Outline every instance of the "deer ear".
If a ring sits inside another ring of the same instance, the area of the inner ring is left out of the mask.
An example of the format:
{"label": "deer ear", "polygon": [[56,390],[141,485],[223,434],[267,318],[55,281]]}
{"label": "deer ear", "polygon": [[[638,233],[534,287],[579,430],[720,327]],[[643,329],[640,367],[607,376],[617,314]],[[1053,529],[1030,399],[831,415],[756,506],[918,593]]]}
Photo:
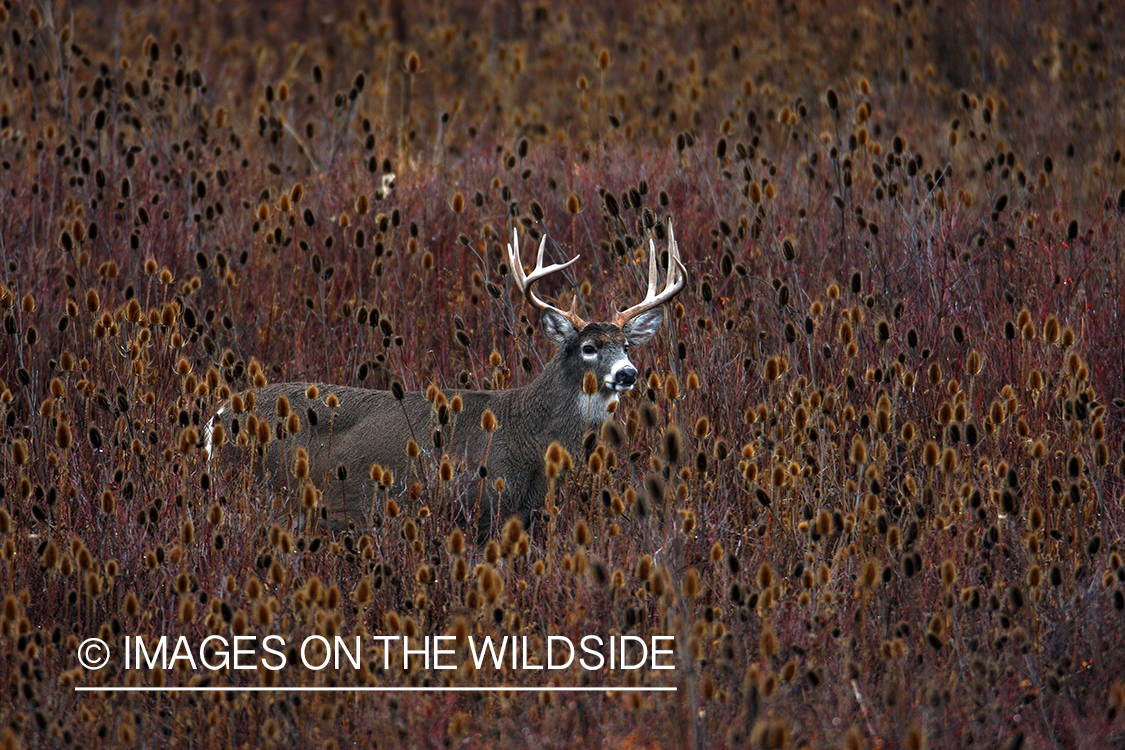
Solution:
{"label": "deer ear", "polygon": [[662,324],[664,315],[662,307],[636,315],[624,324],[623,331],[630,346],[639,346],[650,340]]}
{"label": "deer ear", "polygon": [[541,313],[541,327],[546,336],[555,344],[561,347],[565,346],[567,341],[576,334],[576,329],[565,317],[551,309],[543,309]]}

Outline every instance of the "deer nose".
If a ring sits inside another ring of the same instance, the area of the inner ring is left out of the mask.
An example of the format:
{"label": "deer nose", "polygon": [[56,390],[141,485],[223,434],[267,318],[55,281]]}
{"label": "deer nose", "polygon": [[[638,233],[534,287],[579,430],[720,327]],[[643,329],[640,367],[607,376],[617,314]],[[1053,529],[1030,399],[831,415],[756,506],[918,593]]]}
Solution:
{"label": "deer nose", "polygon": [[617,385],[625,387],[632,387],[637,381],[638,372],[633,366],[626,366],[618,370],[615,375],[615,380]]}

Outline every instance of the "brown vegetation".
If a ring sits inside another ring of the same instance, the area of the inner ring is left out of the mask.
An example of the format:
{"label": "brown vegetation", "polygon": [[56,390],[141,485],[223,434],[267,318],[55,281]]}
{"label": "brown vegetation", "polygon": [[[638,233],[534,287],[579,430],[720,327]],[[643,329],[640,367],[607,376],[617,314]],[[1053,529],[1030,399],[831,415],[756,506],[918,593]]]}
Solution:
{"label": "brown vegetation", "polygon": [[[1123,489],[1125,186],[1121,12],[1110,4],[1028,3],[1019,19],[964,3],[726,2],[643,3],[629,10],[594,3],[388,3],[385,8],[166,2],[137,6],[4,3],[0,11],[0,737],[5,746],[337,746],[371,736],[380,746],[787,747],[1105,746],[1122,740],[1125,592]],[[561,257],[584,255],[572,287],[590,318],[644,286],[644,239],[670,216],[691,278],[657,338],[634,357],[645,378],[582,456],[554,456],[547,522],[476,546],[454,527],[448,499],[459,481],[449,460],[421,450],[415,496],[376,495],[372,528],[333,536],[295,524],[317,501],[316,493],[272,494],[249,468],[215,472],[200,451],[204,424],[221,404],[267,382],[306,380],[372,388],[505,389],[530,382],[551,352],[505,274],[503,246],[514,225]],[[81,669],[77,644],[99,636],[119,655],[125,636],[273,635],[298,643],[307,635],[456,635],[458,670],[387,669],[373,640],[361,669],[249,671]],[[472,670],[463,640],[488,635],[675,635],[678,668],[670,672]],[[75,686],[498,686],[677,687],[677,693],[75,693]]]}

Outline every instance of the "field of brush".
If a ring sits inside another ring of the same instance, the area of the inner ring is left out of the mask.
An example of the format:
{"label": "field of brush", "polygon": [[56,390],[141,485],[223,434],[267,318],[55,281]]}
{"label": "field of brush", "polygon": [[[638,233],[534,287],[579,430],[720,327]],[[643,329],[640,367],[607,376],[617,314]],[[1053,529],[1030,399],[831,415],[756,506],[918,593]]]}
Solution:
{"label": "field of brush", "polygon": [[[0,746],[385,747],[1103,747],[1125,743],[1125,456],[1125,165],[1125,15],[1111,3],[974,4],[923,2],[661,2],[623,10],[603,1],[385,4],[83,3],[5,1],[0,16]],[[530,383],[554,352],[510,280],[503,247],[515,226],[528,247],[546,233],[548,262],[583,257],[540,292],[599,321],[643,296],[648,237],[660,250],[671,218],[690,278],[655,339],[632,354],[644,380],[553,486],[554,515],[480,545],[455,528],[451,499],[463,475],[443,482],[438,450],[417,459],[415,497],[373,496],[373,527],[332,534],[304,524],[316,495],[276,493],[247,466],[209,464],[200,450],[204,426],[219,406],[265,382],[299,380],[374,388],[507,389]],[[549,637],[674,637],[673,669],[475,667],[472,643],[516,635],[541,665]],[[104,687],[600,688],[584,692],[78,692]],[[315,669],[326,653],[310,636],[361,638],[360,663]],[[444,668],[379,636],[450,636]],[[135,663],[137,638],[154,654],[162,636],[186,648],[163,668]],[[257,638],[237,670],[210,636]],[[93,637],[109,646],[108,667],[83,668],[78,646]]]}

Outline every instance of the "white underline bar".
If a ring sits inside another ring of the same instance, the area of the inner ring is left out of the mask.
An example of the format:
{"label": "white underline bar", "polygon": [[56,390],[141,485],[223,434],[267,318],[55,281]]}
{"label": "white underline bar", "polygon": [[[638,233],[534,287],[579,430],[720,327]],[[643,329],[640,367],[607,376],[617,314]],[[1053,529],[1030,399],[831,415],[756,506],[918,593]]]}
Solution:
{"label": "white underline bar", "polygon": [[158,687],[123,686],[91,687],[75,686],[75,692],[277,692],[357,692],[402,693],[416,692],[425,693],[452,692],[656,692],[676,692],[679,688],[672,686],[642,687],[532,687],[524,686],[474,687],[371,687],[367,686],[349,687],[288,686],[278,687],[249,686],[245,687],[225,686],[208,687],[188,686]]}

